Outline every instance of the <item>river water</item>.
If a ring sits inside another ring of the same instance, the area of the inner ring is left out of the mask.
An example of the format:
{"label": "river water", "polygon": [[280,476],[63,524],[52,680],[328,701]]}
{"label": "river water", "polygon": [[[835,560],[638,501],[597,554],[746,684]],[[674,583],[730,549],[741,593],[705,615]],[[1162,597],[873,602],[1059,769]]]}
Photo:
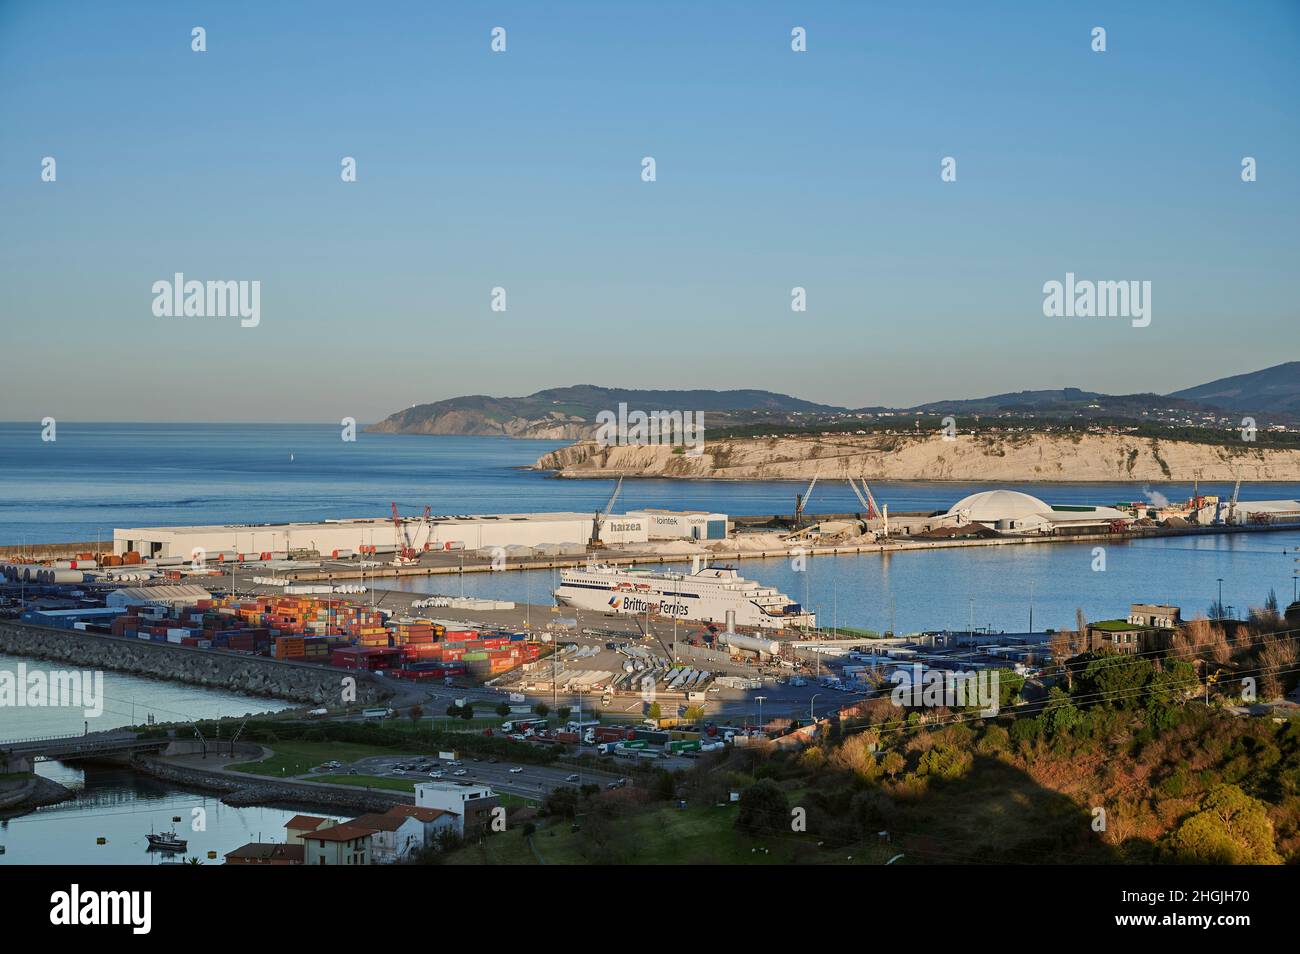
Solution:
{"label": "river water", "polygon": [[[250,841],[284,841],[284,823],[297,812],[282,808],[225,806],[213,795],[189,791],[121,768],[94,766],[84,769],[55,762],[38,763],[38,773],[77,791],[76,800],[41,808],[29,814],[0,820],[0,842],[5,848],[0,867],[29,864],[153,864],[177,858],[147,850],[146,833],[173,829],[189,842],[184,857],[197,857],[205,864],[220,864],[225,853]],[[216,861],[206,858],[208,850],[218,852]],[[100,836],[107,838],[104,846],[96,843]]]}
{"label": "river water", "polygon": [[[184,790],[170,784],[112,766],[38,762],[37,773],[75,790],[77,799],[16,817],[0,818],[0,865],[69,863],[156,864],[166,856],[146,851],[145,833],[173,829],[189,840],[187,855],[197,855],[207,864],[206,852],[213,849],[220,855],[265,833],[267,840],[283,840],[282,825],[294,812],[271,808],[231,808],[211,796]],[[288,703],[108,671],[103,673],[102,714],[88,717],[83,708],[44,707],[0,708],[0,740],[78,734],[144,723],[151,717],[161,723],[267,713],[287,707]],[[0,654],[0,675],[50,671],[49,663]],[[99,836],[107,838],[107,845],[96,845]]]}

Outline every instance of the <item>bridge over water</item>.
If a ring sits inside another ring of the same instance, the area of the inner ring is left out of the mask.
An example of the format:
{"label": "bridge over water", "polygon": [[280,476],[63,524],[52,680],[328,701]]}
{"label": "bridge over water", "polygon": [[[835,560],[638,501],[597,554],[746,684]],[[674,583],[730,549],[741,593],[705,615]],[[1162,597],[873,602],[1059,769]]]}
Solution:
{"label": "bridge over water", "polygon": [[162,749],[173,740],[166,737],[141,739],[136,733],[123,731],[111,731],[73,736],[57,736],[4,740],[0,740],[0,751],[11,761],[26,759],[31,761],[52,760],[68,761],[77,759],[131,754]]}

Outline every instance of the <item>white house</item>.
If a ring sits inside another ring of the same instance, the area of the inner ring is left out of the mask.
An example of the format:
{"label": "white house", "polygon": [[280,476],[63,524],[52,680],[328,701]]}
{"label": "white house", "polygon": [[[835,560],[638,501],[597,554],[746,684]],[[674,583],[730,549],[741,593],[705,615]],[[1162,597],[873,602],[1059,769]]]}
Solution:
{"label": "white house", "polygon": [[375,832],[372,828],[350,822],[303,833],[302,838],[304,849],[304,865],[367,865],[372,863],[372,839]]}
{"label": "white house", "polygon": [[440,836],[443,832],[455,834],[459,831],[458,817],[456,813],[441,809],[408,805],[400,805],[389,808],[385,814],[403,816],[417,820],[423,828],[423,847],[436,847]]}
{"label": "white house", "polygon": [[456,834],[464,838],[468,832],[472,835],[486,831],[491,823],[493,810],[499,806],[501,800],[489,786],[473,784],[466,785],[444,782],[416,783],[416,803],[418,807],[438,809],[455,815]]}
{"label": "white house", "polygon": [[424,825],[418,819],[400,815],[371,813],[354,818],[347,824],[374,830],[371,839],[371,857],[375,864],[389,864],[404,861],[409,854],[425,847]]}

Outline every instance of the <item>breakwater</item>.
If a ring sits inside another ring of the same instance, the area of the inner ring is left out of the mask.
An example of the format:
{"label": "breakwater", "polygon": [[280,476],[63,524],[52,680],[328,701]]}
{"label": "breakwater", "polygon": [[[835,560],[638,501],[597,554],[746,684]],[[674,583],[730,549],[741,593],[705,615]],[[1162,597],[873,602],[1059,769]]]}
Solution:
{"label": "breakwater", "polygon": [[91,634],[0,620],[0,653],[67,663],[78,668],[113,670],[205,687],[317,705],[339,703],[342,678],[355,677],[357,703],[366,704],[389,700],[394,691],[367,674],[328,667],[134,639]]}
{"label": "breakwater", "polygon": [[66,787],[53,781],[34,775],[23,778],[12,784],[6,784],[14,778],[0,774],[0,815],[5,817],[28,812],[42,806],[56,804],[75,798],[74,793]]}

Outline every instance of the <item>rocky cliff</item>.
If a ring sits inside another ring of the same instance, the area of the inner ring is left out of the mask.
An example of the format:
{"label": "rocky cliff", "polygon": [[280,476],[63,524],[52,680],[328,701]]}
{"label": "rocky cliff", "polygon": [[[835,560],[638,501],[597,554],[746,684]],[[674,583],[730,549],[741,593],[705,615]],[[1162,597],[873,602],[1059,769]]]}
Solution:
{"label": "rocky cliff", "polygon": [[1244,441],[1220,445],[1099,434],[990,436],[962,434],[949,441],[938,435],[859,435],[722,440],[706,442],[703,454],[693,457],[671,447],[625,446],[604,447],[587,440],[545,455],[533,466],[570,478],[624,476],[753,480],[864,477],[870,480],[934,480],[998,482],[1047,481],[1189,481],[1197,476],[1204,481],[1300,481],[1300,450],[1260,448]]}
{"label": "rocky cliff", "polygon": [[530,418],[515,416],[497,418],[477,410],[467,409],[452,409],[422,415],[414,411],[396,414],[365,429],[370,432],[404,434],[470,436],[499,436],[545,440],[578,440],[590,437],[595,431],[595,425],[558,414],[539,418]]}

